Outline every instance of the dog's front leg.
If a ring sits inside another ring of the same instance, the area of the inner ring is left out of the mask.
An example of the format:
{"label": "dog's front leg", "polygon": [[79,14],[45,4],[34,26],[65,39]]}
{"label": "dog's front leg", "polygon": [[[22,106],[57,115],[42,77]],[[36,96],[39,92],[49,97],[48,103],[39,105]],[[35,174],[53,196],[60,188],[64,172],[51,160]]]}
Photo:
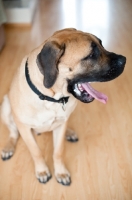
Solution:
{"label": "dog's front leg", "polygon": [[39,182],[44,183],[46,183],[51,177],[49,170],[44,160],[41,152],[38,146],[32,133],[32,129],[27,126],[23,124],[17,120],[15,120],[16,123],[19,131],[30,152],[34,162],[35,168],[36,176],[39,181]]}
{"label": "dog's front leg", "polygon": [[54,151],[53,160],[54,158],[54,163],[55,175],[58,182],[64,185],[70,185],[71,181],[70,176],[70,174],[66,168],[63,161],[63,154],[64,146],[65,134],[67,126],[67,122],[65,122],[65,123],[57,127],[53,132]]}

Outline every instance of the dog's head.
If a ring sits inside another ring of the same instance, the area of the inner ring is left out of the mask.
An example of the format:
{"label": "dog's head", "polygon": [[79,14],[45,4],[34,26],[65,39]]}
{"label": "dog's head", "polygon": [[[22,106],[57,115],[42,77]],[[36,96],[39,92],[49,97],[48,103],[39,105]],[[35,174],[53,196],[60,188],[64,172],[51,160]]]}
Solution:
{"label": "dog's head", "polygon": [[37,57],[37,62],[39,69],[44,76],[44,87],[49,88],[54,87],[56,84],[60,91],[64,85],[69,94],[70,93],[76,98],[85,103],[92,102],[95,98],[104,103],[106,102],[107,98],[104,94],[98,92],[91,87],[90,82],[103,82],[112,80],[119,76],[123,72],[126,61],[126,59],[124,56],[115,54],[116,53],[109,52],[104,48],[100,39],[95,36],[91,34],[82,32],[75,29],[66,29],[59,31],[55,32],[53,36],[48,39],[40,52]]}

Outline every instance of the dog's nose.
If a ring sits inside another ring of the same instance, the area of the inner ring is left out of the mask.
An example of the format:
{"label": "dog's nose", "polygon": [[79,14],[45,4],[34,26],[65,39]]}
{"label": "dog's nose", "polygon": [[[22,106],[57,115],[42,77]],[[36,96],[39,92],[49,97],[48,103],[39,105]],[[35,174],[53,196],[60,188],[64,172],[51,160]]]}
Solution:
{"label": "dog's nose", "polygon": [[124,66],[126,63],[126,57],[125,57],[121,55],[118,56],[118,61],[117,61],[119,66]]}

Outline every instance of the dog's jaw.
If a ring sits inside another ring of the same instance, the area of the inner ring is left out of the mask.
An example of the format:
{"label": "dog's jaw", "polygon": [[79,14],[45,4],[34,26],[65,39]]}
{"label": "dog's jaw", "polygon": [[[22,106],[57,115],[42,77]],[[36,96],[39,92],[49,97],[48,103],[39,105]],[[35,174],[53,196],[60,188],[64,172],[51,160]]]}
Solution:
{"label": "dog's jaw", "polygon": [[99,101],[105,104],[107,103],[108,97],[104,94],[100,92],[99,92],[92,87],[89,83],[84,83],[81,85],[84,90],[93,98],[94,98]]}
{"label": "dog's jaw", "polygon": [[86,82],[84,83],[76,83],[72,86],[74,87],[68,87],[69,92],[71,92],[75,98],[76,98],[81,101],[85,103],[89,103],[93,101],[95,99],[105,104],[107,103],[108,97],[104,94],[99,92],[93,88],[90,84],[91,83]]}

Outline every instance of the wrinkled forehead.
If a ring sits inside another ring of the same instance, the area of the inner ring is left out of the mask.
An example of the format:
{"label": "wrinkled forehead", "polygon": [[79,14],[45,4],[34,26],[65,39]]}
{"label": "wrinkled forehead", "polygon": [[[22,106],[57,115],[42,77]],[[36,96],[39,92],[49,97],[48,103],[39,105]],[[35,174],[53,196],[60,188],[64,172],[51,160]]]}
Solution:
{"label": "wrinkled forehead", "polygon": [[74,53],[75,55],[77,52],[79,58],[89,53],[90,52],[92,47],[91,46],[92,42],[98,43],[98,38],[97,38],[93,35],[89,33],[81,32],[83,31],[78,31],[74,29],[63,29],[65,30],[58,31],[54,33],[50,40],[55,41],[60,45],[64,43],[66,48],[66,52],[64,53],[68,52],[72,54]]}
{"label": "wrinkled forehead", "polygon": [[59,31],[58,31],[53,34],[52,39],[58,40],[59,43],[77,43],[81,44],[80,43],[84,44],[88,43],[86,44],[90,43],[89,44],[93,41],[96,42],[98,41],[97,37],[96,37],[93,35],[89,33],[84,33],[86,32],[79,31],[75,29],[64,29]]}

